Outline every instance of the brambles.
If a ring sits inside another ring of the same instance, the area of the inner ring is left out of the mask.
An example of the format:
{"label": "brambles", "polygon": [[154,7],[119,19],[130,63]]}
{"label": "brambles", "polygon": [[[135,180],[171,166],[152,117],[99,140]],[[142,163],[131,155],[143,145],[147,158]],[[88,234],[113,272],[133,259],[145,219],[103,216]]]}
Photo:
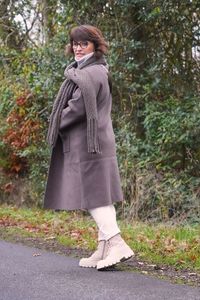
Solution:
{"label": "brambles", "polygon": [[18,94],[13,102],[13,106],[7,116],[5,120],[0,134],[1,138],[1,144],[0,151],[4,154],[0,161],[1,173],[1,192],[5,193],[8,197],[14,193],[18,194],[19,190],[19,180],[16,178],[25,177],[29,174],[30,170],[30,165],[29,161],[28,156],[22,154],[33,145],[37,146],[39,143],[42,135],[41,130],[41,122],[37,116],[37,112],[32,111],[34,98],[32,94],[28,91],[21,91],[19,96]]}
{"label": "brambles", "polygon": [[31,108],[32,95],[26,91],[15,100],[16,105],[13,105],[13,109],[9,113],[5,121],[6,121],[4,132],[1,133],[1,137],[3,146],[8,150],[6,151],[7,157],[7,162],[3,167],[2,165],[2,170],[10,174],[21,174],[27,171],[27,160],[25,157],[21,157],[21,153],[25,148],[29,147],[32,143],[37,144],[39,136],[40,126],[40,122],[37,118],[29,115],[29,111]]}

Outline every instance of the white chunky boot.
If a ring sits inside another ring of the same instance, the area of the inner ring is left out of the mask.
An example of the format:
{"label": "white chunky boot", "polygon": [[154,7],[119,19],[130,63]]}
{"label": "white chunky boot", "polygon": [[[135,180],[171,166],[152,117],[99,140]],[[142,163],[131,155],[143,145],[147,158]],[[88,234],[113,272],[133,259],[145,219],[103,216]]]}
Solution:
{"label": "white chunky boot", "polygon": [[98,261],[99,261],[105,258],[107,253],[107,245],[105,240],[100,240],[97,249],[89,258],[82,258],[79,262],[79,266],[81,267],[92,268],[96,268]]}
{"label": "white chunky boot", "polygon": [[107,252],[107,256],[103,259],[97,262],[97,269],[99,270],[104,269],[108,267],[112,266],[120,262],[130,259],[134,254],[134,253],[131,249],[125,242],[122,238],[120,234],[118,234],[114,236],[107,241],[108,248]]}

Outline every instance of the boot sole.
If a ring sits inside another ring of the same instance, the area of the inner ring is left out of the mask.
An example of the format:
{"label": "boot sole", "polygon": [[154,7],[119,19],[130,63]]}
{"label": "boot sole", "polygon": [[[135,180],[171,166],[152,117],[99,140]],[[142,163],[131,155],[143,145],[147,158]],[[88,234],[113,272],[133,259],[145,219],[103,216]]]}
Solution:
{"label": "boot sole", "polygon": [[79,267],[88,268],[96,268],[97,267],[97,263],[95,264],[86,265],[82,264],[84,265],[80,264],[79,263]]}
{"label": "boot sole", "polygon": [[96,266],[87,266],[79,265],[79,267],[86,268],[96,268],[98,266],[94,265]]}
{"label": "boot sole", "polygon": [[131,254],[127,256],[123,257],[120,259],[119,259],[116,261],[110,264],[99,267],[98,268],[98,263],[97,266],[97,270],[103,270],[111,267],[116,265],[117,264],[121,262],[127,261],[128,260],[134,256],[134,252],[133,254]]}

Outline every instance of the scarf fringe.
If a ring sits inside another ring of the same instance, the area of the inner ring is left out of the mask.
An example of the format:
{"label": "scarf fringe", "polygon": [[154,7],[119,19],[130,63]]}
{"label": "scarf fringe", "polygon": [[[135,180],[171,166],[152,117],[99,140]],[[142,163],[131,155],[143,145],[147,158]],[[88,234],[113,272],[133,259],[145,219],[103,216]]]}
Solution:
{"label": "scarf fringe", "polygon": [[89,118],[87,124],[87,136],[88,152],[91,153],[101,153],[101,150],[99,142],[97,133],[98,129],[98,124],[97,119],[93,118]]}

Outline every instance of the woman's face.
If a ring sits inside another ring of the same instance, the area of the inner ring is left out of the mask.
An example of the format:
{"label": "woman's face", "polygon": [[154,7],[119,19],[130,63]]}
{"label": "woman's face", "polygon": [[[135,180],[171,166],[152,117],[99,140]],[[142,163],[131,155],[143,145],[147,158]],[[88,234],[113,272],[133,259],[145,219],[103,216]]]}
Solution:
{"label": "woman's face", "polygon": [[75,59],[79,60],[84,56],[90,53],[94,52],[95,49],[94,44],[93,42],[87,41],[73,41],[73,49],[75,57]]}

